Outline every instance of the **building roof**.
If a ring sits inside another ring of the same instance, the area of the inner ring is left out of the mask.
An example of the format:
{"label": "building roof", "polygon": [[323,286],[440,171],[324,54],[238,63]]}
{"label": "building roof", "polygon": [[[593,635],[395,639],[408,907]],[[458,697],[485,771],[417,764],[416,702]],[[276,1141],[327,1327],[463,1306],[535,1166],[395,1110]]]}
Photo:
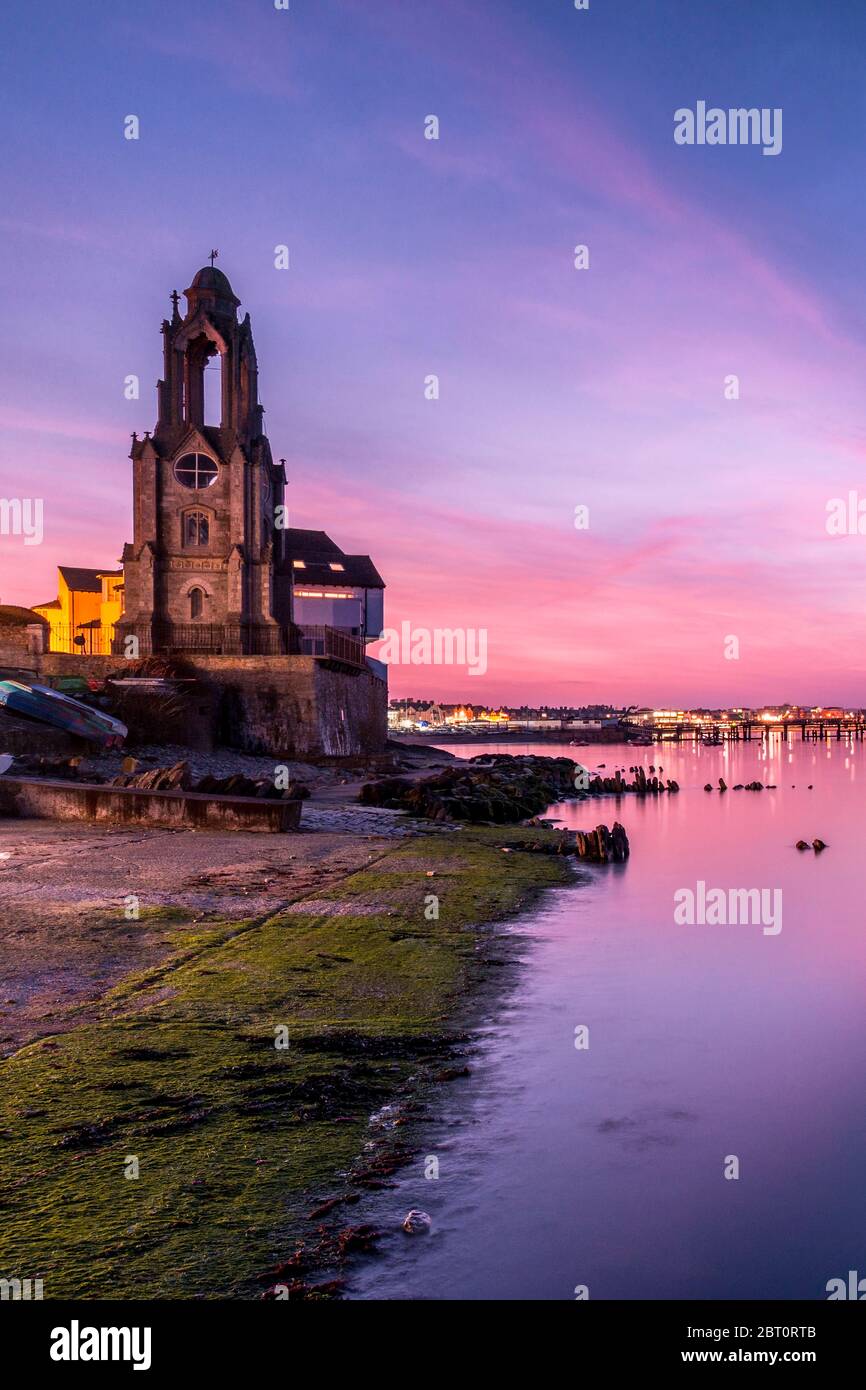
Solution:
{"label": "building roof", "polygon": [[53,599],[48,601],[41,603],[32,606],[34,611],[45,609],[58,610],[62,607],[58,599]]}
{"label": "building roof", "polygon": [[304,559],[308,556],[313,557],[331,553],[337,556],[342,555],[341,550],[324,531],[308,530],[297,528],[289,528],[286,532],[288,550],[292,559]]}
{"label": "building roof", "polygon": [[59,566],[59,572],[70,589],[79,592],[101,593],[100,570],[63,566]]}
{"label": "building roof", "polygon": [[89,569],[77,567],[59,566],[59,572],[63,577],[68,587],[77,592],[101,593],[102,586],[101,581],[102,577],[118,577],[123,574],[123,570]]}
{"label": "building roof", "polygon": [[0,605],[0,626],[25,626],[36,623],[47,625],[47,620],[32,609],[14,605]]}
{"label": "building roof", "polygon": [[226,275],[215,266],[211,265],[202,268],[197,272],[191,284],[185,292],[189,305],[190,315],[195,313],[201,300],[207,307],[221,314],[230,314],[233,318],[240,301],[235,294]]}
{"label": "building roof", "polygon": [[220,269],[213,265],[209,265],[202,268],[197,272],[189,289],[194,289],[211,292],[223,298],[230,299],[235,297],[230,283],[227,277]]}
{"label": "building roof", "polygon": [[[384,589],[385,583],[369,555],[344,555],[342,561],[345,565],[347,582],[367,588],[379,588]],[[341,582],[341,576],[335,577],[332,572],[330,583]]]}
{"label": "building roof", "polygon": [[[286,532],[287,564],[293,575],[294,582],[299,585],[317,584],[335,587],[346,586],[384,589],[385,585],[370,557],[366,555],[349,555],[343,552],[325,532],[290,528]],[[303,560],[304,569],[294,569],[294,560]],[[332,570],[330,565],[339,563],[344,568],[340,571]]]}

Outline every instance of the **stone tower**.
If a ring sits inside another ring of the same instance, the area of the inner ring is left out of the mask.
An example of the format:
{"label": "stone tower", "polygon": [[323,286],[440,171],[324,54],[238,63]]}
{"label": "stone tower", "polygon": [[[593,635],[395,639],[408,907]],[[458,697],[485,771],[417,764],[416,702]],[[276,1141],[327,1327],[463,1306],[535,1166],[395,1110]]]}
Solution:
{"label": "stone tower", "polygon": [[[140,653],[175,650],[239,654],[275,654],[290,650],[291,614],[291,577],[285,573],[283,516],[285,476],[282,464],[274,464],[263,428],[263,410],[258,400],[257,363],[249,315],[238,321],[238,301],[226,276],[212,265],[199,270],[185,294],[188,312],[181,318],[175,292],[172,319],[163,321],[164,371],[158,386],[158,418],[153,433],[133,437],[134,537],[123,549],[124,615],[117,627],[115,650],[128,653],[127,637],[136,636]],[[219,401],[210,407],[215,419],[206,419],[206,409],[215,392],[205,391],[206,373],[220,372]]]}

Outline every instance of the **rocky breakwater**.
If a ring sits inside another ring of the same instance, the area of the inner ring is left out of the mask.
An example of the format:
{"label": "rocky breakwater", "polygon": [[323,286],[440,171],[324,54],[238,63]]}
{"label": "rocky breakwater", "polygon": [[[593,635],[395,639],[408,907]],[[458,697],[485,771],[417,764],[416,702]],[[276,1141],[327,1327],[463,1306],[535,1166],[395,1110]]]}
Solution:
{"label": "rocky breakwater", "polygon": [[536,815],[554,801],[597,795],[630,793],[641,795],[679,792],[678,782],[661,778],[653,768],[630,767],[631,782],[618,769],[613,776],[590,775],[586,768],[567,757],[497,754],[459,760],[434,775],[417,779],[402,777],[385,778],[363,786],[360,797],[362,804],[402,809],[417,816],[438,820],[462,820],[499,823],[520,821]]}
{"label": "rocky breakwater", "polygon": [[[494,755],[457,762],[434,775],[418,779],[388,778],[364,785],[359,796],[360,804],[402,810],[415,816],[440,822],[453,821],[501,824],[532,820],[553,802],[578,797],[575,782],[577,766],[571,759],[560,757]],[[528,839],[502,848],[574,855],[595,862],[620,862],[628,857],[629,847],[625,830],[617,821],[611,829],[602,824],[592,830]]]}
{"label": "rocky breakwater", "polygon": [[553,802],[575,796],[575,763],[570,759],[527,755],[523,756],[498,755],[458,761],[431,776],[415,779],[400,777],[382,779],[364,786],[359,797],[361,804],[401,809],[417,816],[440,821],[453,820],[476,822],[510,823],[536,816]]}
{"label": "rocky breakwater", "polygon": [[479,755],[469,760],[469,765],[506,770],[520,764],[555,764],[562,768],[561,800],[576,795],[618,795],[628,793],[639,795],[653,795],[667,792],[674,793],[680,791],[679,784],[673,779],[664,779],[661,775],[663,769],[650,765],[647,770],[640,766],[631,766],[628,770],[632,780],[624,775],[626,769],[617,769],[612,776],[603,776],[598,772],[592,775],[585,766],[568,758],[549,758],[533,755],[517,756],[505,754]]}

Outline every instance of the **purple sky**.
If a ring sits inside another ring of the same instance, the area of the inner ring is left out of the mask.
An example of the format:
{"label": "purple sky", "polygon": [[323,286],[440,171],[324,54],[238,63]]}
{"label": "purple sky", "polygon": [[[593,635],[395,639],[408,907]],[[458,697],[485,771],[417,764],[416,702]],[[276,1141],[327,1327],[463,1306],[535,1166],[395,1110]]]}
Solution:
{"label": "purple sky", "polygon": [[[0,600],[28,604],[54,594],[56,564],[113,566],[131,532],[129,432],[153,427],[162,318],[213,247],[253,323],[271,447],[289,460],[293,524],[326,528],[345,549],[370,552],[387,581],[387,625],[487,629],[487,675],[441,667],[393,667],[391,692],[480,701],[755,703],[775,699],[864,704],[866,536],[828,536],[826,503],[866,485],[866,301],[862,275],[866,12],[854,2],[822,9],[794,0],[698,5],[681,0],[593,0],[585,13],[563,0],[295,0],[281,13],[270,0],[52,4],[8,15],[1,62],[6,174],[0,224],[3,305],[0,497],[45,497],[44,544],[0,535]],[[783,108],[783,151],[674,144],[674,110],[697,104]],[[142,399],[124,400],[124,377],[140,375]],[[590,246],[590,269],[574,270],[575,244]],[[122,138],[126,115],[140,117],[140,140]],[[290,270],[274,269],[276,245],[290,246]],[[439,375],[440,399],[425,400],[424,378]],[[739,376],[740,399],[724,399],[727,375]],[[429,114],[440,119],[439,141],[423,138]],[[589,529],[575,530],[574,511],[589,506]],[[739,660],[724,657],[728,636],[739,639]]]}

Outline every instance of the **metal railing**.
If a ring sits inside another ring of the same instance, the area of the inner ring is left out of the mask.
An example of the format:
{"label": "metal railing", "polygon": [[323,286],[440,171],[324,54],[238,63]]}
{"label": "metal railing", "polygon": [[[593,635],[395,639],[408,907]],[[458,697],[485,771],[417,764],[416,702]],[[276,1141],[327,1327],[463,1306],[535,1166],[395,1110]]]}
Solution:
{"label": "metal railing", "polygon": [[154,625],[153,647],[155,651],[193,652],[232,655],[286,655],[290,650],[290,631],[283,627],[267,627],[250,624],[174,623],[159,623]]}
{"label": "metal railing", "polygon": [[[365,643],[349,633],[328,626],[268,627],[249,624],[190,623],[155,623],[150,641],[140,636],[140,656],[155,653],[204,653],[228,655],[281,655],[297,653],[360,668],[366,667]],[[115,629],[56,627],[51,634],[49,650],[86,656],[105,656],[114,654]]]}
{"label": "metal railing", "polygon": [[85,626],[58,625],[51,630],[47,650],[53,653],[67,653],[79,655],[95,655],[102,656],[111,655],[114,636],[114,626],[106,628]]}
{"label": "metal railing", "polygon": [[365,645],[361,640],[349,634],[327,626],[302,626],[297,629],[301,654],[338,661],[351,666],[362,667],[366,665]]}

